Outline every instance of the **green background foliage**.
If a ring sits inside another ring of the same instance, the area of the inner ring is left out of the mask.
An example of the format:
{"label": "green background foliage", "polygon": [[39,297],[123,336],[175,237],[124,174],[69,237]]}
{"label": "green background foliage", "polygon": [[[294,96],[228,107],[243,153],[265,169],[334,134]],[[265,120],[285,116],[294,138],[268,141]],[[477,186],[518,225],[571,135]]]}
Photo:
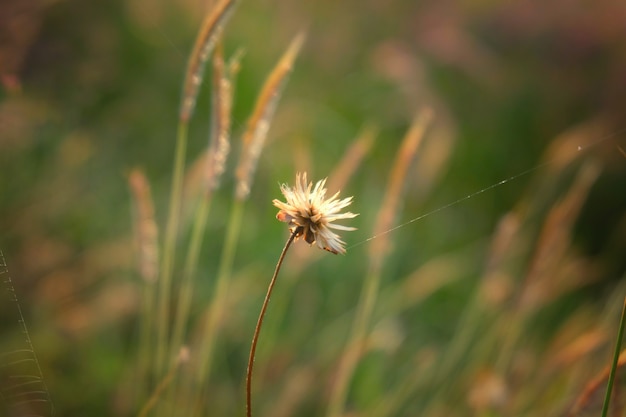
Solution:
{"label": "green background foliage", "polygon": [[[511,346],[494,342],[516,359],[501,374],[510,391],[498,411],[534,415],[561,410],[608,361],[617,309],[624,294],[626,178],[625,172],[626,10],[619,1],[602,0],[591,9],[583,1],[544,3],[536,1],[352,1],[241,1],[226,29],[223,46],[228,59],[239,47],[245,51],[235,85],[232,145],[227,171],[215,197],[198,268],[190,328],[191,340],[200,332],[201,313],[210,298],[230,210],[241,135],[262,83],[292,38],[304,28],[308,36],[277,109],[247,204],[236,255],[230,309],[221,332],[211,390],[215,415],[240,415],[243,409],[243,380],[249,342],[263,294],[288,231],[276,220],[272,199],[281,197],[277,183],[293,183],[296,171],[308,171],[313,179],[330,176],[348,147],[366,126],[375,126],[378,133],[373,148],[342,190],[342,196],[354,195],[355,231],[342,235],[349,245],[346,256],[332,256],[297,242],[277,285],[260,343],[254,395],[261,414],[270,415],[291,382],[300,377],[315,380],[296,401],[294,415],[322,415],[367,269],[369,243],[398,147],[416,112],[428,106],[435,117],[407,178],[396,225],[436,211],[389,234],[393,250],[385,258],[381,289],[371,325],[374,346],[361,361],[351,386],[347,407],[358,415],[372,415],[418,373],[437,363],[437,353],[451,348],[468,325],[476,342],[482,330],[509,323],[522,333]],[[131,205],[126,176],[133,167],[142,167],[151,183],[161,237],[164,233],[181,87],[189,52],[207,5],[199,1],[73,1],[25,2],[14,0],[0,6],[3,31],[0,124],[0,243],[58,416],[130,415],[139,409],[132,391],[143,283],[136,272]],[[602,169],[567,231],[567,256],[557,259],[585,275],[570,287],[555,278],[554,296],[522,318],[515,314],[515,291],[523,292],[524,278],[536,260],[545,220],[567,193],[585,162],[592,161]],[[468,415],[488,412],[467,398],[496,353],[478,347],[464,352],[446,375],[435,376],[398,403],[391,415]],[[482,310],[472,307],[486,272],[496,226],[509,211],[521,216],[521,231],[507,251],[505,268],[513,278],[511,302]],[[515,371],[528,355],[531,368],[559,361],[554,349],[596,329],[603,333],[574,376],[565,369],[545,379]],[[207,146],[210,88],[204,85],[191,126],[187,160],[190,165]],[[423,299],[405,300],[406,282],[420,268],[433,264],[433,279],[451,279]],[[20,337],[13,303],[1,304],[0,351],[11,352]],[[188,216],[181,233],[178,260],[185,253],[190,226]],[[440,208],[521,173],[526,174],[446,208]],[[563,167],[557,162],[580,145],[579,158]],[[195,199],[187,196],[183,204],[191,213]]]}

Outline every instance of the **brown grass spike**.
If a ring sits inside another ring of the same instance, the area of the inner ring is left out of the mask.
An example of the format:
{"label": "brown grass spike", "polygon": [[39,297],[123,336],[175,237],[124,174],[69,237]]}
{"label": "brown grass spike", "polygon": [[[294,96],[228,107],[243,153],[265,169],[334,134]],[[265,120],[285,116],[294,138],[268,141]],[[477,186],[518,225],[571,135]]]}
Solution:
{"label": "brown grass spike", "polygon": [[237,178],[236,199],[241,201],[246,199],[250,191],[252,181],[258,160],[264,145],[265,139],[280,96],[281,90],[284,85],[305,38],[304,34],[300,33],[293,40],[267,79],[256,102],[252,115],[248,121],[247,128],[243,136],[243,146],[242,155],[236,173]]}
{"label": "brown grass spike", "polygon": [[235,0],[220,0],[205,18],[203,22],[188,63],[183,90],[183,95],[180,112],[180,120],[187,122],[191,118],[194,109],[202,79],[203,70],[211,52],[221,34],[223,26],[232,13],[236,2]]}

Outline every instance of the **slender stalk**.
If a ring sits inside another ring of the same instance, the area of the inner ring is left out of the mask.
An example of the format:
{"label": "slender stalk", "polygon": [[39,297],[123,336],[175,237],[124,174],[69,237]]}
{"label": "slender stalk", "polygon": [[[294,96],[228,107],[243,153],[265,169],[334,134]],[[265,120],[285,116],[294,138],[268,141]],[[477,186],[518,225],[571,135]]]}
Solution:
{"label": "slender stalk", "polygon": [[133,169],[128,176],[128,182],[133,201],[134,215],[133,225],[138,259],[137,269],[140,276],[143,280],[142,303],[140,321],[139,357],[140,365],[138,369],[137,379],[134,385],[137,402],[143,401],[148,389],[146,376],[149,372],[153,363],[154,327],[155,307],[158,294],[157,280],[159,272],[159,250],[158,227],[155,220],[153,201],[151,195],[149,182],[141,169]]}
{"label": "slender stalk", "polygon": [[[205,313],[206,321],[202,335],[198,352],[200,353],[200,362],[196,368],[195,385],[192,380],[186,381],[190,386],[189,390],[192,405],[199,404],[203,396],[204,387],[210,374],[214,359],[214,353],[218,330],[220,324],[228,294],[229,282],[232,270],[237,243],[239,238],[244,210],[244,201],[235,199],[228,223],[224,246],[222,252],[214,290],[210,303]],[[200,408],[194,406],[193,416],[200,412]]]}
{"label": "slender stalk", "polygon": [[171,284],[175,255],[175,249],[180,219],[180,209],[182,193],[182,188],[189,121],[193,113],[199,89],[203,78],[204,66],[214,47],[225,23],[232,13],[235,0],[220,0],[206,16],[197,37],[189,60],[184,83],[180,108],[176,147],[172,190],[170,198],[169,214],[165,237],[161,273],[158,307],[157,339],[155,369],[157,376],[161,377],[164,373],[168,344]]}
{"label": "slender stalk", "polygon": [[368,325],[377,296],[382,272],[382,264],[377,265],[371,265],[362,290],[355,318],[352,326],[352,330],[349,342],[345,348],[337,373],[336,380],[329,404],[327,416],[332,417],[337,417],[341,415],[347,397],[350,379],[353,377],[354,371],[363,352],[363,348],[367,335]]}
{"label": "slender stalk", "polygon": [[185,260],[178,302],[178,307],[174,324],[171,348],[171,352],[181,348],[185,333],[185,324],[189,317],[189,313],[191,305],[191,300],[193,292],[193,278],[196,272],[200,250],[202,246],[205,229],[211,204],[211,198],[207,196],[203,198],[197,210],[195,222],[192,231],[190,246]]}
{"label": "slender stalk", "polygon": [[248,126],[242,137],[243,144],[242,155],[236,169],[237,184],[235,193],[236,199],[246,200],[250,192],[255,172],[267,135],[273,117],[279,100],[281,96],[282,89],[286,82],[304,40],[304,34],[302,33],[293,39],[288,48],[267,78],[257,99],[253,112],[248,121]]}
{"label": "slender stalk", "polygon": [[202,356],[201,362],[198,368],[197,379],[199,386],[204,382],[210,373],[213,360],[213,352],[215,344],[217,331],[221,318],[223,312],[229,285],[229,279],[231,275],[236,249],[241,227],[244,207],[244,202],[236,199],[231,213],[227,230],[216,281],[215,288],[206,318],[206,324],[205,329],[202,335],[201,348],[200,352]]}
{"label": "slender stalk", "polygon": [[252,413],[251,396],[251,388],[253,368],[257,344],[260,332],[271,294],[273,289],[284,258],[289,248],[296,236],[302,232],[302,227],[297,227],[291,234],[282,251],[276,266],[273,276],[271,280],[257,321],[251,345],[247,369],[246,382],[246,413],[247,417],[251,417]]}
{"label": "slender stalk", "polygon": [[609,406],[617,367],[621,349],[621,344],[626,324],[626,298],[625,296],[620,322],[620,326],[618,332],[614,355],[608,379],[608,383],[603,405],[601,416],[606,417],[608,413]]}
{"label": "slender stalk", "polygon": [[381,208],[378,214],[375,229],[375,235],[382,235],[379,239],[373,241],[370,247],[369,260],[369,270],[361,292],[354,321],[351,330],[350,337],[344,349],[326,414],[327,417],[339,417],[342,413],[347,397],[350,382],[363,352],[363,346],[367,340],[368,329],[373,313],[381,282],[384,258],[388,251],[391,244],[388,236],[382,234],[391,228],[397,212],[405,178],[412,161],[422,141],[423,136],[432,116],[431,111],[427,109],[420,112],[415,119],[405,137],[395,159],[394,167],[390,176]]}
{"label": "slender stalk", "polygon": [[155,306],[157,298],[157,286],[153,283],[144,283],[142,294],[141,308],[139,346],[139,360],[140,364],[135,387],[135,392],[137,403],[144,401],[145,398],[149,391],[149,386],[146,381],[146,375],[149,375],[152,363],[153,350],[151,349],[153,340],[153,319],[155,312]]}
{"label": "slender stalk", "polygon": [[180,365],[188,360],[189,355],[187,349],[181,348],[177,358],[168,372],[157,386],[152,394],[146,403],[139,412],[138,417],[146,417],[156,404],[163,393],[168,387],[172,381]]}
{"label": "slender stalk", "polygon": [[176,241],[180,219],[180,211],[182,196],[182,187],[188,131],[188,122],[181,119],[178,126],[173,174],[173,180],[169,206],[169,215],[165,233],[163,254],[159,284],[157,334],[155,369],[157,377],[162,376],[165,365],[167,352],[169,327],[171,282],[175,256]]}

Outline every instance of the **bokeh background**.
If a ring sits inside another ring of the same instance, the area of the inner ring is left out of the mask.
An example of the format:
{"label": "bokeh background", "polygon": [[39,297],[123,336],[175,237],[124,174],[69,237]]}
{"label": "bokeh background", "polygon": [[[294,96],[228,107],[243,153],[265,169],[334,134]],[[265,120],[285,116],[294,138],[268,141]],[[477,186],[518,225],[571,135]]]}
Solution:
{"label": "bokeh background", "polygon": [[[619,0],[585,1],[305,1],[241,1],[224,34],[224,51],[228,58],[240,47],[244,52],[235,87],[232,146],[228,168],[214,202],[198,271],[190,331],[192,337],[211,293],[232,199],[240,136],[265,78],[295,34],[306,29],[307,38],[281,100],[254,181],[235,261],[231,307],[222,333],[212,389],[215,394],[210,415],[242,415],[243,379],[249,342],[261,300],[288,231],[276,220],[272,199],[281,197],[277,183],[293,182],[296,171],[308,171],[314,179],[330,176],[352,142],[366,129],[377,132],[371,149],[341,193],[355,196],[356,230],[344,236],[349,248],[346,256],[333,256],[299,242],[288,259],[268,314],[268,332],[261,335],[255,396],[261,415],[322,415],[366,272],[369,242],[398,146],[419,110],[431,108],[435,116],[407,177],[396,225],[436,211],[389,234],[393,249],[386,257],[380,295],[373,316],[371,345],[356,373],[348,399],[349,415],[486,415],[494,410],[503,415],[563,414],[585,386],[609,361],[624,290],[626,235],[626,5]],[[129,388],[137,358],[138,326],[143,285],[137,271],[128,173],[141,166],[151,183],[158,225],[165,227],[180,93],[189,52],[207,5],[205,1],[131,0],[7,0],[0,3],[0,244],[57,416],[132,415],[139,409]],[[0,309],[0,349],[8,362],[24,338],[7,284]],[[210,89],[203,88],[191,127],[187,159],[190,165],[207,146]],[[488,276],[493,306],[475,313]],[[463,328],[473,328],[469,340],[481,341],[481,331],[497,335],[477,347],[461,338]],[[455,362],[443,359],[452,346],[463,346]],[[494,359],[505,351],[510,365],[499,369]],[[520,333],[506,346],[507,322]],[[496,240],[514,217],[512,237]],[[183,228],[178,251],[185,252],[188,229]],[[448,373],[426,373],[449,362]],[[556,208],[567,198],[575,200],[559,214]],[[555,248],[545,242],[557,234],[562,240]],[[545,258],[556,263],[536,274]],[[587,187],[576,182],[579,174],[589,178]],[[433,378],[410,384],[420,373]],[[3,392],[5,408],[16,401]],[[400,396],[407,383],[414,391]]]}

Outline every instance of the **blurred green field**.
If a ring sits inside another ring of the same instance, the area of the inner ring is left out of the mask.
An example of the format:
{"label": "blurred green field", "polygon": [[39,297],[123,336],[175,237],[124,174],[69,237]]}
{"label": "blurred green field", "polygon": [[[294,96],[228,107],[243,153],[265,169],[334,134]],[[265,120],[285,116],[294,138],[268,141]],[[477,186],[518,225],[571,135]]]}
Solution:
{"label": "blurred green field", "polygon": [[[244,380],[250,340],[265,290],[289,231],[275,217],[280,183],[293,184],[296,172],[307,171],[314,181],[329,176],[331,194],[343,159],[356,139],[370,131],[376,140],[341,189],[341,196],[355,196],[350,210],[361,215],[346,223],[359,229],[342,235],[348,247],[346,256],[335,256],[298,241],[288,254],[271,301],[258,348],[253,393],[255,416],[326,416],[363,285],[371,270],[372,244],[390,239],[362,355],[349,384],[342,416],[519,416],[588,415],[570,409],[610,361],[626,286],[626,105],[626,7],[619,1],[540,3],[532,0],[494,1],[295,2],[290,1],[240,1],[222,36],[226,60],[242,48],[241,67],[234,83],[231,150],[221,186],[213,199],[196,275],[186,343],[192,356],[176,373],[177,394],[166,389],[149,415],[245,415]],[[151,286],[138,273],[129,174],[140,167],[151,184],[160,239],[165,235],[181,92],[188,56],[208,5],[200,1],[9,1],[0,4],[0,245],[57,416],[136,416],[163,375],[146,369],[140,345],[144,296]],[[264,81],[293,38],[304,29],[308,35],[277,107],[244,212],[223,319],[216,338],[212,372],[197,404],[186,401],[184,385],[203,353],[198,349],[234,203],[235,171],[241,150],[241,136]],[[17,307],[6,279],[0,304],[0,416],[50,415],[46,404],[32,403],[17,407],[11,371],[24,346]],[[371,241],[400,145],[414,118],[426,108],[434,115],[407,173],[394,223],[403,226]],[[200,192],[197,178],[187,171],[173,277],[176,296]],[[199,159],[208,144],[211,91],[207,75],[189,131],[187,169]],[[595,390],[583,411],[600,415]],[[616,394],[625,394],[623,366]]]}

